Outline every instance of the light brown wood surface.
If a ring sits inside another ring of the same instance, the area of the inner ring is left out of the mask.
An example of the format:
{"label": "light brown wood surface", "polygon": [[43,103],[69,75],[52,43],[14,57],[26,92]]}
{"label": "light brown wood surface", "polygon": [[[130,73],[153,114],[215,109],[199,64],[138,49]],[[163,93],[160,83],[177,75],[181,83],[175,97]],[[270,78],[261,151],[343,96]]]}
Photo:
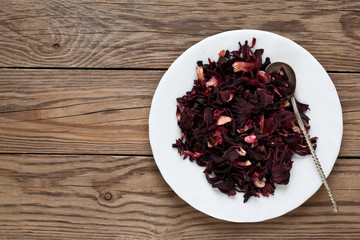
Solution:
{"label": "light brown wood surface", "polygon": [[6,237],[18,236],[25,239],[45,237],[85,239],[91,237],[97,238],[170,239],[197,239],[254,238],[282,238],[299,237],[309,239],[319,239],[319,235],[338,239],[357,238],[360,226],[358,205],[360,201],[359,170],[359,159],[339,159],[331,175],[328,179],[338,201],[340,214],[336,215],[332,213],[325,190],[321,189],[301,207],[281,217],[260,223],[244,224],[231,223],[215,219],[195,210],[177,196],[163,180],[152,157],[127,157],[95,155],[88,156],[78,155],[3,155],[1,160],[0,179],[0,188],[2,193],[1,204],[1,236]]}
{"label": "light brown wood surface", "polygon": [[87,1],[59,0],[61,1],[39,0],[35,1],[13,0],[0,2],[0,40],[2,44],[0,51],[0,65],[8,67],[75,67],[126,68],[167,68],[184,50],[206,37],[223,31],[237,29],[256,29],[276,32],[297,42],[308,50],[330,71],[359,71],[360,59],[353,53],[360,50],[359,41],[360,1],[240,1],[235,0],[211,2],[205,1],[147,1],[143,0],[131,1],[113,1],[107,0]]}
{"label": "light brown wood surface", "polygon": [[[0,2],[0,239],[272,239],[360,239],[360,15],[360,1],[169,1],[110,1],[106,0],[90,1],[37,1],[11,0]],[[247,28],[271,31],[292,39],[311,52],[327,70],[337,89],[343,110],[344,132],[340,155],[328,179],[341,213],[333,215],[326,191],[322,188],[300,207],[283,216],[260,223],[240,224],[217,220],[194,209],[176,195],[163,179],[153,159],[148,137],[148,117],[152,97],[159,81],[167,68],[184,50],[205,37],[228,30]]]}

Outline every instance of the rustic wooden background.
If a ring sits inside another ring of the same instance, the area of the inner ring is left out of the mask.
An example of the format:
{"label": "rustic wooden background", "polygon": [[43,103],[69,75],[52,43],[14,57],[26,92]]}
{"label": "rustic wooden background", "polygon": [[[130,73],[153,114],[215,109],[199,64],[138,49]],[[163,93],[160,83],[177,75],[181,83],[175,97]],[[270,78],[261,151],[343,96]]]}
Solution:
{"label": "rustic wooden background", "polygon": [[[74,0],[1,0],[0,5],[0,239],[203,239],[268,238],[285,239],[294,238],[317,239],[360,239],[360,5],[360,1],[191,1],[169,0],[148,1]],[[344,133],[340,155],[328,180],[339,205],[340,214],[333,214],[326,192],[323,188],[299,208],[281,217],[260,223],[238,224],[217,220],[195,210],[177,196],[163,180],[154,162],[148,139],[148,117],[152,96],[161,77],[172,62],[186,49],[207,36],[232,29],[257,29],[271,31],[292,39],[312,53],[326,69],[337,88],[343,109]]]}

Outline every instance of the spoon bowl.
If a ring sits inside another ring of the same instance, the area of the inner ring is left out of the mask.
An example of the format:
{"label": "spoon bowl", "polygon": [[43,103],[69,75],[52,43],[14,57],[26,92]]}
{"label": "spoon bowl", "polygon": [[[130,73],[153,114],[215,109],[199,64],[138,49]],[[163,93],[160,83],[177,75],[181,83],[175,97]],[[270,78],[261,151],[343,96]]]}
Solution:
{"label": "spoon bowl", "polygon": [[265,72],[267,72],[269,74],[276,73],[280,73],[278,72],[283,71],[288,80],[288,83],[291,89],[292,89],[292,93],[291,96],[293,96],[295,92],[296,84],[296,76],[294,70],[287,64],[283,62],[274,62],[266,67]]}

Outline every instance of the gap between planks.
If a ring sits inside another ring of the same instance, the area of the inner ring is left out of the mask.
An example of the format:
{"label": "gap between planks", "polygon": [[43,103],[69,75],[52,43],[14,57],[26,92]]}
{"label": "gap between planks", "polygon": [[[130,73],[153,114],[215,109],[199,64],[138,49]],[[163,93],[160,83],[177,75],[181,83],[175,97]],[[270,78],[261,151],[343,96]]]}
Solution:
{"label": "gap between planks", "polygon": [[[25,153],[9,152],[11,153],[5,152],[0,152],[0,156],[3,155],[38,155],[47,156],[45,155],[54,156],[107,156],[126,157],[153,157],[153,155],[151,154],[102,154],[82,153]],[[360,156],[340,156],[342,157],[337,157],[337,159],[360,159]]]}
{"label": "gap between planks", "polygon": [[153,155],[149,154],[105,154],[101,154],[83,153],[17,153],[15,152],[11,153],[4,152],[0,152],[0,156],[3,155],[38,155],[61,156],[110,156],[129,157],[153,157]]}
{"label": "gap between planks", "polygon": [[[85,67],[87,68],[81,67],[0,67],[0,69],[4,69],[5,70],[9,69],[22,70],[92,70],[92,71],[96,70],[100,71],[104,70],[115,71],[166,71],[169,69],[167,68],[99,68]],[[360,71],[335,71],[331,70],[333,71],[327,71],[328,74],[360,74]]]}
{"label": "gap between planks", "polygon": [[88,67],[90,68],[76,67],[31,67],[0,67],[0,69],[4,69],[5,70],[9,69],[22,70],[97,70],[99,71],[103,70],[118,71],[166,71],[169,69],[167,68],[94,68]]}

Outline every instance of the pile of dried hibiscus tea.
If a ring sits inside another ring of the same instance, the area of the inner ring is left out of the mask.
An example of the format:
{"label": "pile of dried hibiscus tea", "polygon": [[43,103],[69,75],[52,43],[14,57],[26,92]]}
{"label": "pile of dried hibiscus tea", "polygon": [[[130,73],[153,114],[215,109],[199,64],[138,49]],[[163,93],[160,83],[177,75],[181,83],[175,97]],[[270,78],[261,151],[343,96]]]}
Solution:
{"label": "pile of dried hibiscus tea", "polygon": [[[173,145],[186,160],[188,156],[191,162],[195,160],[198,165],[206,167],[204,171],[207,180],[213,187],[230,196],[236,195],[236,191],[244,193],[244,203],[252,196],[260,197],[260,193],[266,197],[274,193],[275,184],[287,184],[289,180],[293,154],[304,155],[310,154],[304,137],[297,123],[296,117],[288,100],[293,88],[288,84],[287,77],[282,70],[270,75],[265,72],[265,68],[271,63],[269,57],[262,62],[263,49],[252,50],[256,42],[254,38],[250,47],[247,41],[236,51],[221,50],[217,62],[209,60],[208,65],[199,60],[196,69],[198,79],[194,81],[193,89],[177,100],[177,121],[183,135]],[[303,113],[308,109],[308,105],[296,102],[307,130],[309,130],[308,117]],[[312,142],[316,148],[316,138],[311,138]]]}

